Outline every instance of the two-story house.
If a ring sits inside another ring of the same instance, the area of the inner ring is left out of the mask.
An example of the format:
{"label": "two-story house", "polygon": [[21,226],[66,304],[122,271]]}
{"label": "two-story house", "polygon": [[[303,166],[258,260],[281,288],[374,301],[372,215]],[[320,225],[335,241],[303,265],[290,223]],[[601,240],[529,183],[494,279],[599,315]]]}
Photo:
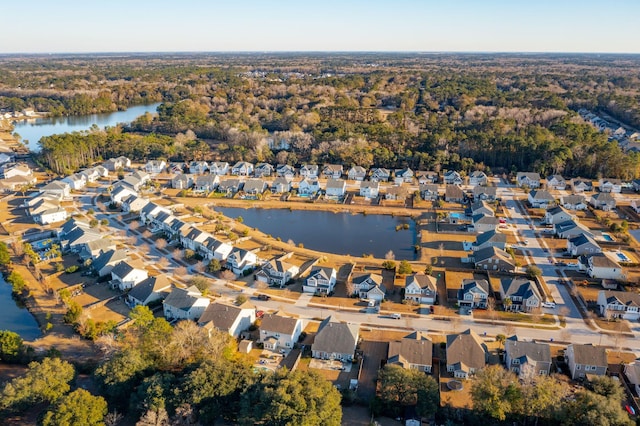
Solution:
{"label": "two-story house", "polygon": [[579,222],[575,220],[570,220],[554,224],[554,234],[560,238],[568,239],[583,234],[593,237],[594,235],[588,227]]}
{"label": "two-story house", "polygon": [[272,350],[276,350],[280,348],[292,349],[299,338],[302,331],[302,320],[296,318],[286,317],[274,312],[274,314],[265,314],[262,318],[260,328],[260,342],[263,343],[265,349]]}
{"label": "two-story house", "polygon": [[252,269],[256,266],[258,262],[258,258],[254,252],[239,248],[234,248],[227,258],[226,265],[227,268],[233,271],[236,275],[240,275]]}
{"label": "two-story house", "polygon": [[478,335],[473,331],[469,329],[461,333],[446,336],[446,370],[456,378],[463,379],[467,379],[485,366],[488,360],[488,350],[486,345]]}
{"label": "two-story house", "polygon": [[545,213],[544,219],[544,223],[552,225],[557,223],[561,223],[570,220],[575,220],[576,216],[568,211],[564,207],[558,206],[547,209]]}
{"label": "two-story house", "polygon": [[604,347],[599,346],[595,346],[591,344],[570,344],[565,351],[565,356],[569,369],[571,378],[575,380],[584,378],[588,375],[596,375],[601,376],[605,375],[608,367],[607,355]]}
{"label": "two-story house", "polygon": [[163,275],[149,277],[135,285],[127,294],[127,304],[132,307],[140,305],[146,306],[152,303],[160,301],[166,298],[171,291],[172,286],[169,280]]}
{"label": "two-story house", "polygon": [[303,195],[309,195],[317,193],[320,189],[318,178],[314,177],[305,177],[301,179],[298,185],[298,194]]}
{"label": "two-story house", "polygon": [[380,185],[378,181],[365,181],[360,183],[360,196],[367,198],[373,198],[371,199],[378,198]]}
{"label": "two-story house", "polygon": [[494,246],[489,246],[474,252],[472,256],[475,269],[491,271],[514,271],[516,268],[514,260],[506,251]]}
{"label": "two-story house", "polygon": [[495,201],[497,197],[497,188],[492,186],[474,186],[473,189],[473,200],[477,202],[482,200],[489,201]]}
{"label": "two-story house", "polygon": [[288,178],[284,177],[277,177],[273,182],[271,186],[271,192],[275,194],[280,194],[290,192],[292,187],[291,182]]}
{"label": "two-story house", "polygon": [[348,179],[351,180],[362,181],[366,178],[367,171],[364,167],[360,166],[352,166],[347,173]]}
{"label": "two-story house", "polygon": [[488,181],[488,178],[486,174],[482,171],[477,170],[470,173],[469,178],[469,185],[473,186],[482,185],[486,185]]}
{"label": "two-story house", "polygon": [[359,324],[337,322],[330,316],[321,322],[312,345],[311,350],[313,358],[329,360],[339,360],[345,362],[351,362],[354,358],[355,351],[359,338]]}
{"label": "two-story house", "polygon": [[437,279],[429,275],[421,274],[414,274],[406,276],[405,280],[405,292],[404,299],[420,304],[429,304],[431,305],[435,303],[437,298]]}
{"label": "two-story house", "polygon": [[426,201],[434,201],[438,200],[439,195],[438,188],[438,184],[420,184],[419,188],[420,194],[422,199]]}
{"label": "two-story house", "polygon": [[516,176],[516,185],[519,187],[523,187],[536,188],[540,187],[541,178],[539,173],[527,172],[518,172]]}
{"label": "two-story house", "polygon": [[370,180],[374,182],[388,182],[390,178],[391,174],[390,170],[385,168],[373,168],[371,171],[370,176]]}
{"label": "two-story house", "polygon": [[586,272],[589,277],[601,279],[612,279],[617,280],[622,279],[623,275],[621,265],[609,255],[602,253],[594,253],[580,256],[578,260],[580,269]]}
{"label": "two-story house", "polygon": [[199,175],[204,173],[209,170],[209,164],[205,161],[192,161],[189,165],[189,172],[190,174]]}
{"label": "two-story house", "polygon": [[243,161],[240,161],[235,164],[234,165],[231,170],[231,174],[235,176],[249,176],[253,173],[254,165],[251,163]]}
{"label": "two-story house", "polygon": [[542,298],[535,284],[527,279],[523,278],[503,278],[501,281],[500,291],[505,311],[526,312],[530,312],[540,308],[542,302]]}
{"label": "two-story house", "polygon": [[137,284],[148,278],[148,274],[146,270],[137,268],[132,265],[127,261],[122,261],[116,265],[115,265],[111,271],[112,282],[111,283],[112,287],[117,287],[122,291],[133,288]]}
{"label": "two-story house", "polygon": [[200,318],[211,302],[208,297],[203,297],[201,292],[194,286],[187,288],[173,288],[171,292],[163,302],[163,312],[166,319],[171,320],[183,319],[188,320],[196,320]]}
{"label": "two-story house", "polygon": [[593,188],[593,183],[591,180],[580,178],[574,178],[571,183],[572,189],[574,193],[592,192]]}
{"label": "two-story house", "polygon": [[304,178],[316,178],[318,177],[319,169],[318,165],[314,164],[305,164],[301,166],[299,171],[300,175]]}
{"label": "two-story house", "polygon": [[614,179],[604,178],[599,180],[599,188],[600,192],[605,193],[620,193],[622,186],[622,181],[619,179]]}
{"label": "two-story house", "polygon": [[568,195],[560,197],[560,203],[565,209],[570,210],[574,210],[579,211],[587,209],[587,203],[586,198],[582,195],[577,194],[575,195]]}
{"label": "two-story house", "polygon": [[507,369],[515,373],[520,379],[529,379],[538,375],[549,375],[551,364],[551,357],[550,346],[545,343],[519,341],[511,338],[505,341],[505,364]]}
{"label": "two-story house", "polygon": [[253,176],[257,178],[269,177],[273,174],[275,170],[273,166],[271,164],[267,163],[259,163],[255,165],[253,172]]}
{"label": "two-story house", "polygon": [[471,309],[477,308],[481,308],[483,309],[487,307],[488,299],[490,295],[490,287],[488,281],[486,280],[463,279],[457,297],[459,306]]}
{"label": "two-story house", "polygon": [[495,230],[491,230],[477,235],[476,239],[472,246],[472,251],[479,251],[488,247],[495,247],[504,250],[506,249],[507,239],[506,234],[501,233]]}
{"label": "two-story house", "polygon": [[463,184],[463,180],[459,172],[458,172],[454,170],[450,170],[446,172],[445,171],[443,178],[443,182],[448,185],[461,185]]}
{"label": "two-story house", "polygon": [[227,333],[233,337],[238,338],[242,332],[248,329],[256,320],[256,311],[255,307],[245,302],[243,305],[237,306],[216,302],[209,305],[198,319],[198,325],[206,329],[215,329]]}
{"label": "two-story house", "polygon": [[335,269],[330,267],[324,267],[316,266],[312,268],[303,285],[303,293],[311,293],[321,295],[328,295],[333,292],[336,283],[337,273]]}
{"label": "two-story house", "polygon": [[341,197],[345,195],[346,191],[346,181],[339,179],[329,178],[327,182],[325,191],[327,196],[332,197]]}
{"label": "two-story house", "polygon": [[219,175],[217,176],[222,176],[226,175],[229,171],[229,164],[226,162],[214,162],[210,163],[209,168],[210,174]]}
{"label": "two-story house", "polygon": [[352,282],[354,290],[354,294],[356,294],[362,299],[373,300],[380,303],[384,298],[386,294],[386,289],[383,283],[382,276],[372,273],[367,274],[361,275],[353,278]]}
{"label": "two-story house", "polygon": [[399,340],[389,342],[387,365],[398,365],[406,369],[422,371],[426,373],[431,373],[433,361],[433,344],[426,333],[420,331],[416,331],[406,336]]}
{"label": "two-story house", "polygon": [[402,169],[396,169],[394,173],[394,181],[396,185],[400,185],[403,183],[412,183],[414,178],[414,172],[409,168],[404,168]]}
{"label": "two-story house", "polygon": [[332,164],[325,164],[323,167],[322,172],[322,176],[328,179],[330,178],[335,179],[340,179],[343,173],[343,167],[342,165]]}
{"label": "two-story house", "polygon": [[590,235],[584,234],[580,234],[568,239],[567,240],[567,251],[570,255],[575,257],[585,255],[602,252],[602,250],[598,244]]}
{"label": "two-story house", "polygon": [[264,264],[261,269],[256,275],[256,279],[272,286],[276,286],[282,288],[291,280],[298,276],[299,270],[298,266],[288,263],[279,258],[278,259],[274,259]]}
{"label": "two-story house", "polygon": [[616,201],[614,197],[609,193],[604,192],[600,192],[595,194],[591,197],[589,202],[594,208],[599,209],[605,211],[609,211],[613,210],[616,206]]}
{"label": "two-story house", "polygon": [[597,303],[600,315],[608,319],[613,319],[620,318],[628,320],[635,321],[640,318],[640,294],[634,292],[603,290],[598,293]]}
{"label": "two-story house", "polygon": [[565,190],[567,185],[567,183],[565,179],[560,175],[555,174],[557,175],[552,175],[547,177],[547,185],[546,185],[548,189],[561,190]]}
{"label": "two-story house", "polygon": [[548,191],[544,190],[531,190],[528,195],[528,201],[533,208],[546,208],[551,205],[555,204],[555,199]]}

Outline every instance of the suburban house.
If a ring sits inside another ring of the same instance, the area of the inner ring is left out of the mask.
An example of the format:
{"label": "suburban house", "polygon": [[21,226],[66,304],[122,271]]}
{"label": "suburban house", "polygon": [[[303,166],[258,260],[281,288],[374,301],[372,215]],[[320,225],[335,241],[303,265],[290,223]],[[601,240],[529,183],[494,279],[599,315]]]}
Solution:
{"label": "suburban house", "polygon": [[278,177],[287,178],[288,181],[290,181],[294,178],[295,174],[295,169],[293,166],[286,164],[278,164],[276,167],[276,176]]}
{"label": "suburban house", "polygon": [[548,209],[545,213],[544,219],[544,223],[552,225],[554,224],[576,219],[576,216],[568,212],[565,208],[560,206],[556,206]]}
{"label": "suburban house", "polygon": [[520,379],[531,378],[537,375],[549,375],[552,361],[550,347],[547,343],[525,342],[510,338],[505,341],[505,364],[507,369],[515,373]]}
{"label": "suburban house", "polygon": [[2,167],[2,178],[5,179],[11,178],[17,176],[31,176],[33,173],[29,166],[23,163]]}
{"label": "suburban house", "polygon": [[300,175],[301,176],[307,178],[317,178],[318,176],[319,169],[318,165],[312,164],[306,164],[301,166],[299,171]]}
{"label": "suburban house", "polygon": [[259,272],[256,273],[256,279],[259,281],[264,282],[271,286],[277,286],[281,288],[291,280],[298,276],[299,271],[299,267],[288,263],[280,259],[274,259],[264,264]]}
{"label": "suburban house", "polygon": [[595,236],[588,227],[575,220],[569,220],[563,222],[554,224],[554,233],[560,238],[568,239],[582,234],[588,235],[592,237]]}
{"label": "suburban house", "polygon": [[603,290],[598,293],[597,303],[600,315],[608,319],[615,319],[620,318],[632,321],[637,321],[640,317],[640,294],[635,292],[619,291]]}
{"label": "suburban house", "polygon": [[566,189],[567,183],[565,179],[560,175],[552,175],[547,177],[547,189],[564,190]]}
{"label": "suburban house", "polygon": [[116,249],[116,243],[109,238],[102,238],[96,240],[90,241],[84,244],[83,245],[79,252],[79,255],[82,260],[92,259],[96,259],[101,253]]}
{"label": "suburban house", "polygon": [[589,180],[581,178],[574,178],[572,181],[572,188],[574,193],[578,193],[589,192],[593,190],[593,184],[591,180]]}
{"label": "suburban house", "polygon": [[311,348],[313,358],[333,360],[339,360],[343,362],[351,362],[354,358],[355,351],[359,338],[359,324],[345,323],[335,321],[330,315],[320,323],[316,336]]}
{"label": "suburban house", "polygon": [[70,188],[69,184],[60,180],[56,180],[58,181],[53,181],[44,186],[39,189],[44,194],[50,194],[55,196],[60,199],[67,198],[70,196]]}
{"label": "suburban house", "polygon": [[530,312],[539,308],[542,302],[542,298],[535,284],[527,279],[523,278],[501,278],[500,292],[505,311],[526,312]]}
{"label": "suburban house", "polygon": [[267,163],[259,163],[254,166],[253,176],[257,178],[268,177],[270,177],[275,171],[274,167],[271,164]]}
{"label": "suburban house", "polygon": [[488,216],[495,216],[495,212],[491,204],[486,201],[478,201],[471,204],[469,208],[469,213],[466,213],[472,216],[482,214]]}
{"label": "suburban house", "polygon": [[211,302],[208,297],[203,297],[201,292],[194,286],[185,289],[175,287],[163,302],[163,311],[164,315],[167,320],[173,320],[182,319],[195,320],[199,319]]}
{"label": "suburban house", "polygon": [[5,179],[0,179],[0,188],[5,192],[15,191],[27,188],[37,183],[37,177],[33,176],[15,176],[11,178]]}
{"label": "suburban house", "polygon": [[620,193],[622,186],[622,181],[619,179],[599,179],[599,191],[603,193]]}
{"label": "suburban house", "polygon": [[488,178],[486,174],[482,171],[477,170],[470,173],[469,178],[469,185],[473,186],[482,185],[486,185],[488,181]]}
{"label": "suburban house", "polygon": [[569,195],[560,197],[560,203],[565,209],[570,210],[578,210],[578,211],[587,209],[587,203],[586,198],[582,195]]}
{"label": "suburban house", "polygon": [[461,185],[463,184],[463,180],[459,172],[452,170],[448,170],[450,171],[445,172],[443,178],[443,182],[447,185]]}
{"label": "suburban house", "polygon": [[227,333],[233,337],[238,338],[242,332],[247,330],[256,320],[256,310],[254,306],[246,302],[239,306],[230,305],[217,302],[209,305],[204,311],[198,320],[198,324],[206,329],[215,329]]}
{"label": "suburban house", "polygon": [[132,288],[139,283],[148,278],[148,274],[146,270],[137,268],[132,265],[127,261],[122,261],[114,266],[111,272],[112,281],[110,283],[113,288],[117,287],[122,291],[124,291]]}
{"label": "suburban house", "polygon": [[596,253],[592,254],[580,256],[578,260],[580,270],[585,271],[589,277],[601,279],[610,279],[619,280],[623,277],[621,265],[605,253]]}
{"label": "suburban house", "polygon": [[479,251],[484,249],[488,247],[495,247],[504,250],[506,249],[507,239],[507,235],[499,232],[495,230],[491,230],[477,235],[476,240],[473,244],[472,249],[474,251]]}
{"label": "suburban house", "polygon": [[138,194],[137,192],[128,186],[120,184],[116,184],[110,192],[110,199],[112,203],[116,205],[120,205],[124,199],[133,196],[137,196]]}
{"label": "suburban house", "polygon": [[215,259],[219,261],[223,261],[227,259],[229,255],[233,250],[233,246],[229,243],[223,242],[212,236],[208,236],[202,243],[199,248],[199,250],[204,256],[207,260],[211,260]]}
{"label": "suburban house", "polygon": [[185,248],[193,250],[199,252],[204,246],[205,241],[212,236],[208,233],[194,227],[189,228],[185,229],[185,235],[181,235],[180,241]]}
{"label": "suburban house", "polygon": [[497,188],[488,186],[475,186],[473,189],[473,197],[474,201],[484,200],[489,201],[495,201],[497,197]]}
{"label": "suburban house", "polygon": [[260,342],[264,344],[264,348],[270,350],[276,350],[279,348],[285,348],[289,349],[293,348],[295,344],[298,340],[302,331],[302,319],[281,316],[277,312],[273,314],[265,314],[262,318],[260,329]]}
{"label": "suburban house", "polygon": [[91,269],[100,277],[104,277],[111,274],[113,267],[122,261],[126,260],[128,258],[126,250],[118,249],[120,250],[111,250],[101,253],[91,264]]}
{"label": "suburban house", "polygon": [[360,196],[367,198],[378,198],[380,185],[378,181],[365,181],[360,183],[360,193],[359,191]]}
{"label": "suburban house", "polygon": [[352,166],[347,173],[348,179],[351,180],[363,181],[366,177],[367,171],[364,167],[360,166]]}
{"label": "suburban house", "polygon": [[124,177],[119,183],[129,186],[135,190],[135,191],[139,191],[141,187],[151,180],[150,175],[143,171],[135,171],[135,172]]}
{"label": "suburban house", "polygon": [[219,175],[217,176],[222,176],[226,175],[229,171],[229,164],[226,162],[214,162],[210,163],[209,168],[210,174]]}
{"label": "suburban house", "polygon": [[419,184],[438,184],[440,179],[439,180],[439,175],[437,172],[433,171],[419,171],[415,173],[416,179],[417,179]]}
{"label": "suburban house", "polygon": [[518,172],[516,176],[516,185],[519,187],[523,187],[525,186],[531,188],[536,188],[540,187],[540,181],[541,179],[539,173],[525,172]]}
{"label": "suburban house", "polygon": [[567,250],[571,255],[575,257],[585,255],[602,252],[602,250],[595,240],[590,235],[584,234],[579,234],[567,240]]}
{"label": "suburban house", "polygon": [[131,161],[129,158],[122,156],[116,158],[112,158],[106,161],[103,165],[108,171],[114,172],[122,169],[126,169],[131,167]]}
{"label": "suburban house", "polygon": [[405,290],[404,299],[420,304],[427,304],[431,305],[435,303],[437,298],[437,278],[423,274],[412,274],[405,277]]}
{"label": "suburban house", "polygon": [[271,186],[271,192],[275,194],[280,194],[290,192],[292,187],[291,182],[288,178],[284,177],[277,177],[273,182]]}
{"label": "suburban house", "polygon": [[477,232],[487,232],[496,230],[500,224],[500,219],[492,215],[488,215],[480,213],[472,216],[472,225],[476,233]]}
{"label": "suburban house", "polygon": [[87,176],[77,173],[64,177],[61,182],[66,182],[72,190],[79,190],[85,187],[87,182],[86,177]]}
{"label": "suburban house", "polygon": [[452,184],[445,184],[445,194],[444,198],[446,202],[457,203],[462,203],[465,198],[464,192],[460,186]]}
{"label": "suburban house", "polygon": [[380,303],[384,298],[386,293],[386,289],[383,283],[382,276],[377,274],[369,273],[352,278],[352,282],[354,290],[354,294],[357,294],[360,299],[373,300]]}
{"label": "suburban house", "polygon": [[488,360],[488,351],[487,347],[479,336],[473,331],[469,329],[461,333],[446,336],[446,364],[447,372],[452,373],[455,378],[463,379],[467,379],[476,372],[485,367]]}
{"label": "suburban house", "polygon": [[398,365],[406,369],[418,370],[427,373],[431,373],[432,369],[433,348],[433,344],[425,332],[417,331],[406,336],[399,340],[389,342],[387,364],[394,365]]}
{"label": "suburban house", "polygon": [[409,195],[409,191],[408,187],[401,185],[393,185],[395,186],[388,187],[385,193],[385,200],[393,200],[404,201]]}
{"label": "suburban house", "polygon": [[79,173],[86,177],[85,178],[88,183],[92,183],[96,181],[101,178],[108,176],[108,170],[102,166],[95,166],[97,167],[88,168]]}
{"label": "suburban house", "polygon": [[81,250],[85,243],[96,240],[101,239],[102,235],[99,231],[92,229],[88,226],[76,226],[67,233],[59,234],[60,246],[63,252],[72,252],[77,253]]}
{"label": "suburban house", "polygon": [[244,193],[255,196],[261,194],[265,192],[267,188],[267,184],[264,180],[257,178],[249,178],[245,183],[242,189]]}
{"label": "suburban house", "polygon": [[194,185],[194,191],[197,192],[208,193],[214,191],[218,185],[220,181],[219,176],[214,174],[209,174],[205,175],[200,175],[196,177]]}
{"label": "suburban house", "polygon": [[322,176],[328,179],[340,179],[343,173],[343,167],[342,165],[334,164],[327,164],[323,166],[322,172]]}
{"label": "suburban house", "polygon": [[233,178],[235,179],[229,179],[221,180],[217,188],[217,192],[227,194],[227,195],[236,193],[239,191],[243,181]]}
{"label": "suburban house", "polygon": [[333,292],[336,283],[337,273],[334,268],[317,266],[312,268],[303,285],[303,292],[324,295],[328,295]]}
{"label": "suburban house", "polygon": [[458,291],[457,297],[459,306],[472,309],[477,308],[481,308],[483,309],[487,307],[487,301],[490,295],[490,287],[487,280],[482,280],[464,279],[462,282],[461,287]]}
{"label": "suburban house", "polygon": [[626,364],[624,367],[624,373],[628,381],[633,387],[636,393],[636,394],[640,394],[640,361],[637,360],[632,363]]}
{"label": "suburban house", "polygon": [[145,164],[144,168],[147,173],[155,175],[163,172],[165,169],[167,165],[165,161],[163,160],[150,160]]}
{"label": "suburban house", "polygon": [[473,252],[473,258],[475,269],[494,271],[514,271],[516,267],[512,257],[505,251],[499,248],[492,246]]}
{"label": "suburban house", "polygon": [[570,344],[565,351],[565,356],[569,369],[571,378],[575,380],[584,378],[588,375],[594,375],[601,376],[605,375],[608,367],[607,355],[604,347],[587,344]]}
{"label": "suburban house", "polygon": [[616,201],[614,197],[609,193],[605,193],[601,192],[593,195],[590,199],[590,203],[594,208],[599,209],[605,211],[609,211],[613,210],[616,206]]}
{"label": "suburban house", "polygon": [[320,189],[319,183],[317,178],[313,177],[303,177],[298,186],[298,194],[309,195],[317,193]]}
{"label": "suburban house", "polygon": [[248,176],[252,174],[253,172],[254,165],[251,163],[246,162],[242,161],[239,161],[233,166],[231,170],[231,174],[235,176]]}
{"label": "suburban house", "polygon": [[158,276],[148,277],[134,286],[127,294],[127,302],[129,306],[134,307],[140,305],[146,306],[152,303],[160,301],[166,298],[171,291],[171,284],[164,274]]}
{"label": "suburban house", "polygon": [[66,220],[68,216],[67,211],[62,207],[60,205],[59,201],[55,199],[51,199],[44,196],[38,196],[31,200],[28,205],[27,213],[35,223],[42,225],[59,222]]}
{"label": "suburban house", "polygon": [[420,184],[419,187],[420,194],[423,200],[428,201],[434,201],[438,200],[439,195],[438,190],[438,184]]}
{"label": "suburban house", "polygon": [[402,169],[396,169],[394,173],[394,181],[396,185],[400,185],[403,183],[413,183],[414,173],[410,168],[404,168]]}
{"label": "suburban house", "polygon": [[528,195],[528,201],[533,208],[547,208],[547,206],[555,204],[555,199],[548,191],[544,190],[531,190]]}
{"label": "suburban house", "polygon": [[242,274],[252,269],[257,265],[258,261],[256,254],[250,251],[243,249],[238,248],[234,248],[232,252],[228,255],[226,263],[227,268],[233,271],[237,275]]}
{"label": "suburban house", "polygon": [[194,175],[190,174],[178,174],[172,178],[171,183],[171,187],[174,189],[184,190],[192,187],[194,183]]}
{"label": "suburban house", "polygon": [[204,173],[209,170],[209,164],[205,161],[192,161],[189,165],[189,172],[190,174],[199,175]]}
{"label": "suburban house", "polygon": [[329,178],[326,185],[326,196],[335,197],[341,197],[345,195],[346,191],[346,181],[341,179]]}
{"label": "suburban house", "polygon": [[389,170],[385,168],[373,168],[371,171],[370,176],[370,180],[374,182],[388,182],[390,178],[391,174],[390,170]]}

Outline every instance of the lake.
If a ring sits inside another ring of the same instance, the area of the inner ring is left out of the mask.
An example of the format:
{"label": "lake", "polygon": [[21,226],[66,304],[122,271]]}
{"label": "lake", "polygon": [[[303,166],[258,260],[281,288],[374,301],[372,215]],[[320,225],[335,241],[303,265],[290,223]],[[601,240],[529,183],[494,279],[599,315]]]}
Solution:
{"label": "lake", "polygon": [[[283,241],[293,240],[296,245],[302,243],[307,248],[328,253],[345,254],[359,257],[366,253],[378,258],[383,258],[390,249],[398,260],[415,260],[416,256],[413,246],[416,242],[415,222],[410,217],[395,217],[388,215],[337,213],[322,211],[291,210],[285,209],[265,209],[253,208],[249,209],[216,207],[216,210],[231,218],[242,216],[245,224]],[[396,231],[396,226],[408,224],[409,228]]]}
{"label": "lake", "polygon": [[88,130],[95,124],[101,128],[114,126],[120,123],[129,123],[147,112],[155,113],[160,103],[152,103],[154,104],[133,106],[124,111],[80,116],[57,117],[39,118],[31,120],[21,120],[16,122],[14,126],[14,132],[16,132],[22,137],[22,141],[28,146],[31,151],[37,152],[41,149],[37,142],[44,136]]}
{"label": "lake", "polygon": [[12,287],[0,276],[0,330],[9,330],[17,333],[25,340],[34,340],[42,335],[37,322],[27,309],[18,307],[12,296]]}

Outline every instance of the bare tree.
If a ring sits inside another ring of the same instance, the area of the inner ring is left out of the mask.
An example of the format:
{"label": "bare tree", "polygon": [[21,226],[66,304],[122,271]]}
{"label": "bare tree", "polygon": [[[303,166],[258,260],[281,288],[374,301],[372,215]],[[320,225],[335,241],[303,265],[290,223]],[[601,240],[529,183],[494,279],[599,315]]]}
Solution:
{"label": "bare tree", "polygon": [[105,426],[116,426],[120,424],[124,417],[124,416],[115,410],[113,411],[108,413],[104,418],[104,422]]}
{"label": "bare tree", "polygon": [[516,330],[514,325],[510,324],[505,324],[504,328],[504,332],[507,337],[513,336],[514,335]]}
{"label": "bare tree", "polygon": [[188,272],[186,267],[182,266],[180,266],[173,271],[173,275],[175,278],[182,279],[186,279],[188,276]]}
{"label": "bare tree", "polygon": [[134,220],[129,223],[128,228],[131,231],[135,231],[139,229],[140,225],[140,223],[136,220]]}
{"label": "bare tree", "polygon": [[388,260],[393,260],[395,259],[395,255],[392,250],[389,250],[385,255],[385,259]]}
{"label": "bare tree", "polygon": [[161,257],[157,260],[156,264],[159,269],[166,269],[166,268],[169,264],[169,260],[165,257]]}
{"label": "bare tree", "polygon": [[143,238],[148,239],[152,236],[152,234],[147,228],[142,234]]}
{"label": "bare tree", "polygon": [[164,250],[166,247],[168,243],[167,242],[164,238],[158,238],[155,243],[157,249],[158,248],[160,250]]}
{"label": "bare tree", "polygon": [[444,255],[444,243],[441,242],[438,247],[439,249],[440,256],[443,257]]}
{"label": "bare tree", "polygon": [[353,295],[355,292],[355,287],[354,283],[350,280],[347,280],[345,284],[346,295],[349,297]]}
{"label": "bare tree", "polygon": [[176,260],[176,261],[180,261],[184,258],[184,254],[182,250],[176,248],[172,253],[172,258]]}

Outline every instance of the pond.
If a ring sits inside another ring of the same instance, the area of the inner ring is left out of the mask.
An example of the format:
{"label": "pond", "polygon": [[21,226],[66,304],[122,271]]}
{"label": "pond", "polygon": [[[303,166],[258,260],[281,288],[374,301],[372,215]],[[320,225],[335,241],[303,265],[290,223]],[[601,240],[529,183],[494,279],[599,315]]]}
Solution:
{"label": "pond", "polygon": [[17,121],[14,125],[14,131],[20,135],[23,141],[31,151],[37,152],[41,149],[38,143],[43,136],[89,130],[94,124],[101,128],[114,126],[120,123],[129,123],[147,112],[155,113],[160,103],[155,103],[147,105],[130,106],[127,110],[109,113],[95,114],[80,116],[57,117],[39,118],[31,120],[23,120]]}
{"label": "pond", "polygon": [[9,330],[17,333],[25,340],[33,340],[41,336],[41,333],[38,324],[35,319],[27,309],[18,306],[12,296],[12,288],[4,279],[0,274],[0,330]]}
{"label": "pond", "polygon": [[389,215],[371,215],[355,214],[344,212],[336,213],[324,211],[315,211],[279,209],[267,209],[253,208],[249,209],[216,207],[216,210],[231,218],[242,216],[245,224],[286,242],[292,240],[296,245],[302,243],[307,248],[324,252],[357,256],[371,254],[377,258],[385,258],[385,254],[391,249],[398,260],[415,260],[416,254],[413,247],[416,242],[415,222],[410,217],[396,217]]}

